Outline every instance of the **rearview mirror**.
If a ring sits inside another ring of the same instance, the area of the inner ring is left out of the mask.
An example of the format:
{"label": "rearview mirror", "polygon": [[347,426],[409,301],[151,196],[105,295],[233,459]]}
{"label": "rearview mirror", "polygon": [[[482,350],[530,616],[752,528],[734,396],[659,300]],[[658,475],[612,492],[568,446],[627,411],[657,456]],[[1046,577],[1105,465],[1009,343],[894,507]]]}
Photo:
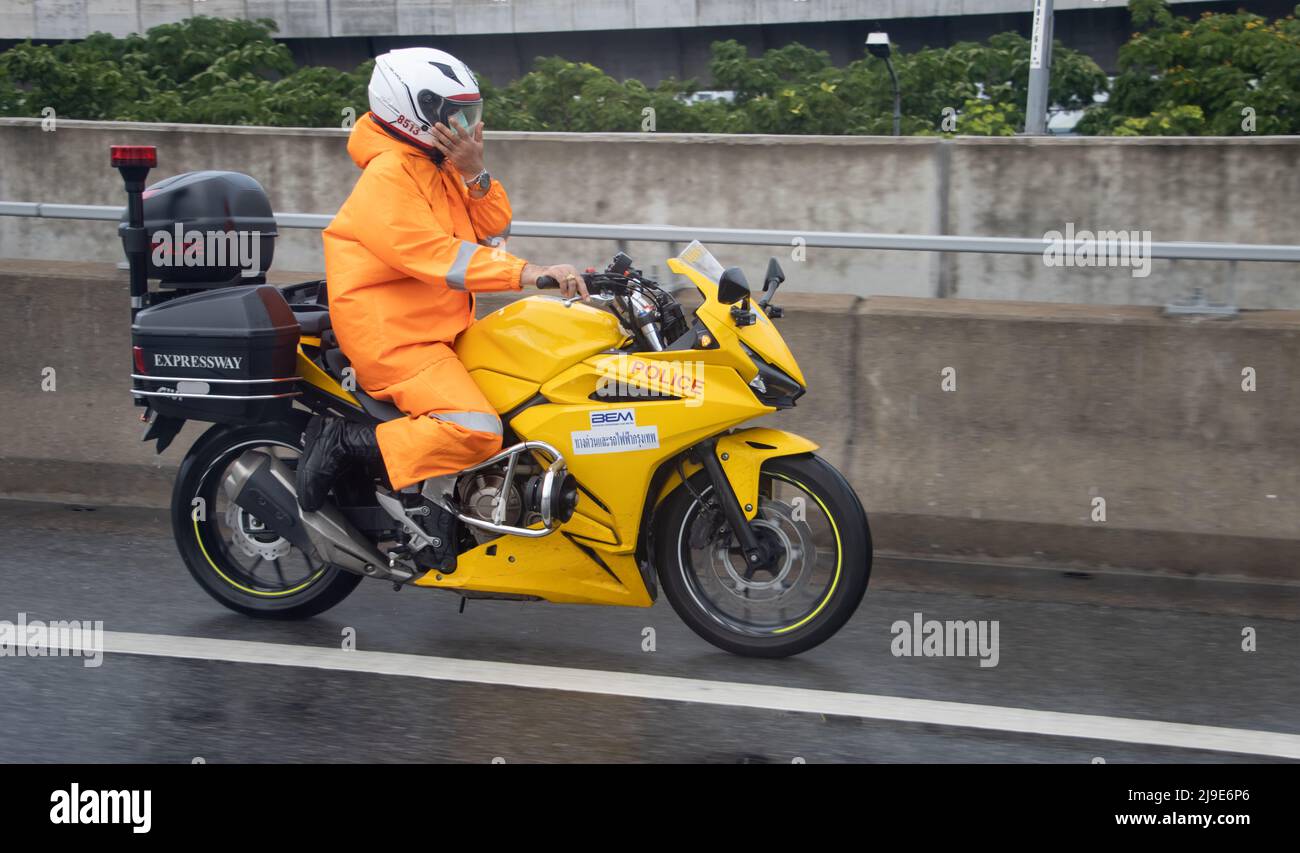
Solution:
{"label": "rearview mirror", "polygon": [[722,304],[731,305],[749,297],[750,291],[745,275],[739,267],[730,267],[725,270],[720,277],[718,295],[719,300]]}
{"label": "rearview mirror", "polygon": [[764,292],[770,290],[775,291],[776,287],[783,283],[785,279],[784,273],[779,263],[775,257],[770,257],[765,275],[764,286]]}

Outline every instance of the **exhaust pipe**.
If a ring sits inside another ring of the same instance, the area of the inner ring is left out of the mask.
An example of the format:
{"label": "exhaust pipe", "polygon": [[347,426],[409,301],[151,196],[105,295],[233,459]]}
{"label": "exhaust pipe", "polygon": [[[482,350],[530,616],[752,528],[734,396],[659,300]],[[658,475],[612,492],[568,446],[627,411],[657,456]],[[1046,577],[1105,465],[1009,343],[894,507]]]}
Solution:
{"label": "exhaust pipe", "polygon": [[250,450],[243,453],[233,464],[222,485],[223,491],[229,499],[316,561],[335,566],[350,572],[400,583],[414,579],[415,572],[395,566],[351,524],[336,506],[328,504],[317,512],[303,512],[297,502],[294,474],[283,461],[259,450]]}

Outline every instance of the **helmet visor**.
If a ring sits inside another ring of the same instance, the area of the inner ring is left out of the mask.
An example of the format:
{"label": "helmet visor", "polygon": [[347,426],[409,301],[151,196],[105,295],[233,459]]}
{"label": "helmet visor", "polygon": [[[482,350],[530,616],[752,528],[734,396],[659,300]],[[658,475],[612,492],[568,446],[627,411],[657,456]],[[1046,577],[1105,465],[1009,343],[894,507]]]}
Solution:
{"label": "helmet visor", "polygon": [[481,119],[483,106],[481,100],[474,102],[460,102],[448,100],[444,102],[445,122],[451,128],[458,128],[468,133],[472,131]]}

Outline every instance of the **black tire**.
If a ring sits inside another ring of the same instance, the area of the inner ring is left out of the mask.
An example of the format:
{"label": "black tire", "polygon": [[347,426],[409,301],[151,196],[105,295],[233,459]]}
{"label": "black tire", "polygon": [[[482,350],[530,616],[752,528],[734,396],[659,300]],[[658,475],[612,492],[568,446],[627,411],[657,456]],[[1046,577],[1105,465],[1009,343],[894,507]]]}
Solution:
{"label": "black tire", "polygon": [[[653,531],[658,576],[667,599],[684,622],[705,640],[727,651],[741,656],[776,658],[802,653],[829,639],[850,619],[860,603],[869,582],[872,558],[872,543],[866,516],[852,488],[839,472],[821,458],[808,454],[767,460],[762,467],[763,483],[793,484],[798,492],[812,495],[827,521],[820,523],[827,541],[833,541],[837,554],[812,548],[811,564],[806,562],[809,549],[789,547],[810,574],[819,573],[827,577],[826,591],[815,593],[806,610],[798,612],[787,621],[757,626],[727,612],[709,597],[707,579],[701,580],[690,536],[696,524],[708,524],[700,515],[700,504],[690,490],[679,486],[656,514]],[[759,513],[794,525],[794,521],[775,513],[787,504],[761,496]],[[725,592],[748,604],[750,590],[738,591],[744,582],[735,577],[736,589],[719,585],[716,597],[726,600]],[[712,490],[706,475],[700,471],[690,479],[695,491],[707,499]],[[727,543],[715,542],[704,547],[718,556],[727,549]],[[782,578],[773,577],[767,584],[777,584]],[[778,592],[772,603],[788,593]],[[726,557],[714,556],[715,570],[717,561]],[[825,568],[833,559],[834,569]]]}
{"label": "black tire", "polygon": [[[216,425],[200,438],[186,456],[177,475],[172,498],[173,533],[181,555],[191,575],[210,596],[227,608],[248,616],[272,619],[303,619],[322,613],[346,598],[363,578],[332,566],[317,566],[297,549],[289,547],[285,556],[292,555],[303,563],[304,580],[300,583],[286,579],[278,557],[272,562],[282,584],[259,584],[254,576],[247,575],[236,546],[228,538],[218,507],[221,480],[228,465],[246,450],[259,447],[283,449],[275,452],[290,453],[302,451],[302,425],[276,422],[239,427]],[[193,501],[202,497],[204,507],[214,511],[195,514]],[[275,537],[279,549],[288,545]]]}

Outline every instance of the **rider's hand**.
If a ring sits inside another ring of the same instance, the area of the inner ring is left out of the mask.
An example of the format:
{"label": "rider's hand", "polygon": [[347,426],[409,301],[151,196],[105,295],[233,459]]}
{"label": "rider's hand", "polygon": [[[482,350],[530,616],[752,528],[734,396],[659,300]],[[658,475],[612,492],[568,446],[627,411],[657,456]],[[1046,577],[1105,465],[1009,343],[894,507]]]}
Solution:
{"label": "rider's hand", "polygon": [[550,276],[558,281],[561,295],[566,298],[578,295],[582,297],[583,301],[588,301],[589,295],[586,284],[580,273],[574,266],[567,264],[544,266],[527,264],[521,275],[521,285],[525,287],[530,286],[536,286],[537,279],[542,276]]}
{"label": "rider's hand", "polygon": [[450,128],[440,122],[433,126],[433,145],[445,155],[447,160],[457,169],[464,179],[471,179],[481,173],[484,168],[483,122],[479,121],[469,132],[456,125]]}

